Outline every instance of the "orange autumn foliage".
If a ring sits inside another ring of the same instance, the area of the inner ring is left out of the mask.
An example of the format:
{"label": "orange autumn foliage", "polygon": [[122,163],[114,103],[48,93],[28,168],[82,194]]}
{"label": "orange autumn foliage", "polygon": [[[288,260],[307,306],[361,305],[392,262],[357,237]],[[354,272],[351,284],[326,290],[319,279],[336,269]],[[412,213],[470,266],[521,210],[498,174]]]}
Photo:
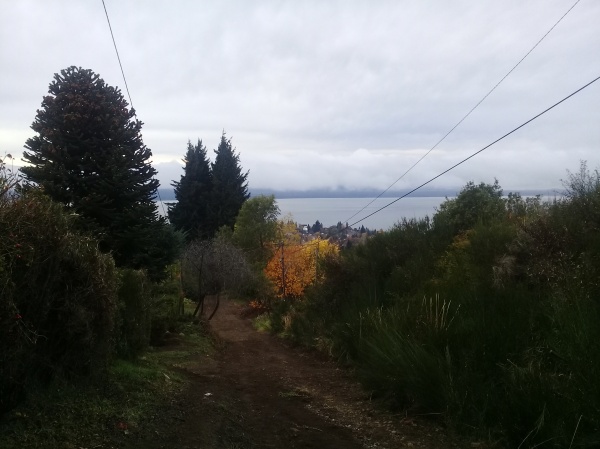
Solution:
{"label": "orange autumn foliage", "polygon": [[279,248],[267,264],[265,271],[266,277],[275,285],[278,297],[298,298],[302,296],[306,287],[322,276],[318,270],[319,261],[326,257],[338,254],[340,248],[326,240],[316,240],[304,244],[288,245]]}

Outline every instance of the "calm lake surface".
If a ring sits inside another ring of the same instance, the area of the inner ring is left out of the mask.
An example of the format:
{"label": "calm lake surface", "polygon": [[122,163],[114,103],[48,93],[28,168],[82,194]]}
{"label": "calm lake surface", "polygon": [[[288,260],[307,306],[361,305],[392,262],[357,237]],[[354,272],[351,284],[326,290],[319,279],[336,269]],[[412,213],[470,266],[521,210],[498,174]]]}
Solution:
{"label": "calm lake surface", "polygon": [[[368,206],[372,199],[368,198],[301,198],[275,199],[280,209],[282,218],[289,213],[293,216],[294,221],[300,224],[313,224],[318,220],[325,226],[332,226],[340,222],[350,224],[354,228],[359,228],[363,225],[372,230],[387,230],[403,218],[422,218],[427,215],[431,218],[440,204],[445,201],[446,197],[407,197],[400,200],[372,216],[359,222],[362,219],[382,207],[392,202],[395,198],[379,198]],[[552,195],[541,195],[542,202],[551,202],[562,197],[557,194]],[[167,210],[166,202],[157,202],[160,215]]]}
{"label": "calm lake surface", "polygon": [[[280,209],[282,218],[289,213],[298,224],[314,224],[318,219],[324,226],[333,226],[339,222],[353,224],[383,206],[391,202],[395,198],[379,198],[359,213],[361,209],[371,202],[371,198],[293,198],[289,199],[277,199],[277,204]],[[363,225],[371,230],[388,229],[404,217],[409,218],[422,218],[427,215],[432,216],[436,208],[446,199],[442,197],[407,197],[398,201],[387,208],[368,218],[355,224],[353,228],[359,228]],[[167,209],[166,203],[175,201],[157,202],[159,212],[162,216]]]}
{"label": "calm lake surface", "polygon": [[[394,198],[379,198],[366,207],[372,200],[368,198],[293,198],[289,199],[276,199],[281,212],[282,217],[289,213],[293,216],[294,220],[300,224],[313,224],[318,220],[326,226],[335,225],[339,222],[352,224],[358,221],[394,200]],[[442,197],[408,197],[400,200],[372,216],[361,221],[352,227],[356,228],[362,225],[372,230],[379,229],[387,230],[404,217],[409,218],[422,218],[427,215],[432,216],[437,208],[446,199]]]}

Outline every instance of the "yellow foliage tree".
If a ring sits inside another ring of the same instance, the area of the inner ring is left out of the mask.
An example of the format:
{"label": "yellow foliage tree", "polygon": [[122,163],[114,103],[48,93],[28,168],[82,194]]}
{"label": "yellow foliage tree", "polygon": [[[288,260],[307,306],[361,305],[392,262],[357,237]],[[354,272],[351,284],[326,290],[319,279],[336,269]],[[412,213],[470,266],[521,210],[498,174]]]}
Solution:
{"label": "yellow foliage tree", "polygon": [[278,297],[296,298],[300,298],[307,286],[321,278],[322,276],[318,269],[319,261],[327,257],[338,255],[339,250],[338,246],[329,242],[328,240],[315,240],[304,244],[288,245],[282,245],[272,258],[268,261],[265,271],[266,276],[275,286],[278,292]]}
{"label": "yellow foliage tree", "polygon": [[297,225],[294,220],[292,214],[288,214],[280,220],[279,219],[278,226],[278,236],[279,242],[284,242],[284,245],[299,245],[301,242],[301,235],[297,228]]}

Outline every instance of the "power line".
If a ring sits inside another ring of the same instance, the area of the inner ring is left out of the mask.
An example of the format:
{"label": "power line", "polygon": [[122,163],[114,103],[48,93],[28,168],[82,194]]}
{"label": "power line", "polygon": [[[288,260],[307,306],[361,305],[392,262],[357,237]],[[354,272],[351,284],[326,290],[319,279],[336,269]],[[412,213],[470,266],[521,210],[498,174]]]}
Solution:
{"label": "power line", "polygon": [[113,32],[109,17],[106,6],[104,0],[102,2],[106,16],[110,32],[115,50],[118,61],[124,82],[125,86],[129,99],[131,107],[134,111],[135,115],[135,110],[128,87],[124,71],[119,54],[115,38]]}
{"label": "power line", "polygon": [[399,177],[389,186],[375,198],[372,200],[353,215],[346,219],[344,222],[347,222],[359,214],[393,187],[395,185],[407,174],[426,157],[441,143],[468,117],[469,117],[474,110],[481,105],[494,90],[520,65],[550,33],[567,15],[581,0],[577,0],[558,20],[537,42],[491,89],[480,101],[476,104],[434,145]]}
{"label": "power line", "polygon": [[[118,50],[116,42],[110,21],[106,6],[104,0],[102,2],[110,32],[113,43],[118,61],[124,82],[127,94],[129,99],[130,105],[134,115],[137,119],[137,117],[128,86],[125,75],[123,67]],[[167,213],[158,188],[157,187],[156,191],[158,199],[161,205],[163,211],[163,215],[168,222],[169,218]]]}
{"label": "power line", "polygon": [[449,168],[429,180],[375,211],[359,220],[349,225],[351,227],[374,215],[405,197],[427,185],[436,179],[447,173],[488,148],[525,126],[554,108],[600,79],[600,76],[599,76],[562,99],[551,106],[502,136]]}

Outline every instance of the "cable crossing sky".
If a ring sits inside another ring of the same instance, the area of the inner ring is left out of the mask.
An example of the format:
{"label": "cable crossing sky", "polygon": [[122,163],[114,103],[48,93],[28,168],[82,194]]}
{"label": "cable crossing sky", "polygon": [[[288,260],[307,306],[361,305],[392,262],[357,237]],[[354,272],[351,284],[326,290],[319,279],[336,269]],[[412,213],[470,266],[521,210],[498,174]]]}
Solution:
{"label": "cable crossing sky", "polygon": [[346,223],[359,214],[388,191],[402,179],[407,174],[436,148],[458,127],[462,124],[464,120],[470,116],[488,97],[538,46],[581,0],[577,0],[554,24],[535,44],[512,68],[501,78],[481,100],[477,103],[434,145],[387,188],[376,197],[354,214],[346,219],[343,223]]}
{"label": "cable crossing sky", "polygon": [[355,225],[374,215],[395,203],[401,199],[406,197],[459,166],[492,146],[535,120],[573,96],[582,91],[600,79],[600,75],[594,79],[554,104],[525,122],[510,131],[494,141],[459,162],[410,191],[373,212],[348,226],[350,227]]}

